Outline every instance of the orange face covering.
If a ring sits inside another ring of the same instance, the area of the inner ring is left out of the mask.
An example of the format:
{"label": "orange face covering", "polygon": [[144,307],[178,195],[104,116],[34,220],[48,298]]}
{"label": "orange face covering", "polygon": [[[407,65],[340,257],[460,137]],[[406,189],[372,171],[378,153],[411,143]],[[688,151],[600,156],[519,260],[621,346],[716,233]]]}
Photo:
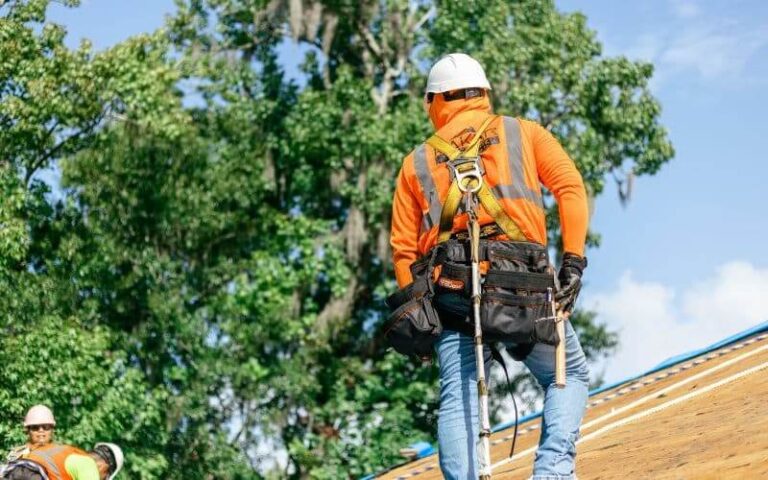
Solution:
{"label": "orange face covering", "polygon": [[431,103],[427,104],[429,117],[435,129],[438,130],[448,123],[458,115],[465,112],[476,111],[491,113],[492,110],[487,92],[485,96],[468,99],[446,101],[441,94],[436,94]]}

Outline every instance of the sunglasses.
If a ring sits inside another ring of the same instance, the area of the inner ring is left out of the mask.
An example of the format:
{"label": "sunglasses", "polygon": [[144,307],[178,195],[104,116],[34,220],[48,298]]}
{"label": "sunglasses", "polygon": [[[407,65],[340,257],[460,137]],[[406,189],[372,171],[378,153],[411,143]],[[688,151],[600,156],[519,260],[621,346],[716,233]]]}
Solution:
{"label": "sunglasses", "polygon": [[45,424],[41,425],[31,425],[27,427],[28,432],[29,431],[50,431],[54,429],[54,426],[49,424]]}
{"label": "sunglasses", "polygon": [[[445,101],[449,102],[457,100],[461,100],[485,96],[485,91],[480,88],[468,88],[452,91],[442,93],[442,94]],[[435,92],[429,92],[426,96],[427,103],[432,103],[435,96]]]}

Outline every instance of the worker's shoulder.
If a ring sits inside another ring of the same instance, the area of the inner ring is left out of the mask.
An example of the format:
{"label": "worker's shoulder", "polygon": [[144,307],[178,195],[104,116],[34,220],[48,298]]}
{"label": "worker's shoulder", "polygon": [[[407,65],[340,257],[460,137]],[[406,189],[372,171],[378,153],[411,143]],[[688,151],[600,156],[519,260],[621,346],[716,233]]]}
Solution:
{"label": "worker's shoulder", "polygon": [[77,465],[89,465],[95,462],[94,458],[85,451],[78,449],[73,451],[66,456],[65,464],[66,463]]}
{"label": "worker's shoulder", "polygon": [[95,460],[85,452],[81,451],[77,451],[67,456],[64,462],[64,466],[67,472],[76,480],[95,478],[99,478],[95,475],[98,473],[98,466]]}
{"label": "worker's shoulder", "polygon": [[528,131],[536,130],[541,129],[545,129],[539,122],[535,120],[522,117],[511,117],[519,122],[521,129]]}
{"label": "worker's shoulder", "polygon": [[549,143],[554,136],[549,130],[536,120],[519,117],[517,118],[520,128],[521,136],[528,139],[533,142],[540,142]]}
{"label": "worker's shoulder", "polygon": [[22,457],[30,452],[29,448],[26,444],[15,447],[13,447],[9,452],[6,458],[6,461],[9,462],[16,460]]}
{"label": "worker's shoulder", "polygon": [[428,140],[432,137],[432,135],[429,137],[424,139],[424,140],[413,147],[406,158],[409,157],[413,157],[417,152],[424,151],[426,150]]}
{"label": "worker's shoulder", "polygon": [[413,166],[414,159],[418,151],[424,151],[426,146],[426,142],[422,142],[411,149],[403,158],[401,163],[402,167],[406,168],[412,168]]}

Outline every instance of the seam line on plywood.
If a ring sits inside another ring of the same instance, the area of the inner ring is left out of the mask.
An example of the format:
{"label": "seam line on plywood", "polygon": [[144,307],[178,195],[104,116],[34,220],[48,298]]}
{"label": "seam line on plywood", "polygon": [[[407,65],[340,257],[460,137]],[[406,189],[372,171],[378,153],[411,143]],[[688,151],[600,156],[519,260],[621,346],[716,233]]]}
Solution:
{"label": "seam line on plywood", "polygon": [[[676,368],[664,372],[644,381],[638,381],[611,394],[588,403],[587,408],[592,408],[613,399],[635,391],[641,388],[699,365],[768,338],[768,334],[761,334],[750,339],[716,351],[682,364]],[[420,474],[428,472],[438,467],[437,463],[433,462],[399,476],[394,480],[406,480]],[[511,458],[507,458],[493,465],[492,468],[505,464],[513,459],[517,459],[535,451],[536,446],[523,451]],[[540,428],[540,424],[533,424],[518,432],[518,437],[531,432]],[[509,435],[491,442],[493,446],[512,440],[513,435]],[[588,425],[594,425],[601,417],[581,426],[581,429]],[[736,358],[742,359],[751,355],[754,351]],[[579,443],[589,437],[590,434],[580,439]],[[652,397],[660,394],[660,391],[648,396]],[[767,346],[755,350],[763,351]]]}
{"label": "seam line on plywood", "polygon": [[[720,380],[714,383],[692,391],[686,394],[625,418],[618,420],[584,436],[576,442],[579,444],[608,431],[636,420],[653,414],[682,402],[703,394],[756,372],[768,368],[768,362],[763,363]],[[517,460],[535,451],[537,447],[532,447],[524,451],[513,459]],[[510,462],[513,458],[507,458],[491,466],[493,469]],[[756,352],[765,350],[768,346],[766,346],[743,355],[734,360],[745,358]],[[589,423],[593,424],[604,418],[601,417]],[[656,392],[648,397],[658,396],[661,392]],[[611,413],[604,415],[610,417]]]}

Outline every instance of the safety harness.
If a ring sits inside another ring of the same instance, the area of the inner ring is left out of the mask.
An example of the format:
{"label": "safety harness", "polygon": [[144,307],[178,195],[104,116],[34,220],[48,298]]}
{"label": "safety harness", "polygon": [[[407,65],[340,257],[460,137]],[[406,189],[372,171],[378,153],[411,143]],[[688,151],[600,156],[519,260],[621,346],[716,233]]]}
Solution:
{"label": "safety harness", "polygon": [[479,201],[486,211],[509,239],[515,241],[526,241],[527,239],[519,227],[504,210],[501,204],[487,183],[481,179],[485,173],[481,163],[480,150],[482,134],[498,116],[491,115],[482,124],[469,144],[463,149],[456,148],[453,144],[443,139],[436,134],[429,138],[426,143],[448,158],[447,165],[451,169],[453,180],[450,186],[441,212],[438,238],[437,242],[442,243],[450,239],[453,227],[453,222],[463,197],[462,186],[470,191],[474,191],[474,187],[479,184],[476,194]]}

